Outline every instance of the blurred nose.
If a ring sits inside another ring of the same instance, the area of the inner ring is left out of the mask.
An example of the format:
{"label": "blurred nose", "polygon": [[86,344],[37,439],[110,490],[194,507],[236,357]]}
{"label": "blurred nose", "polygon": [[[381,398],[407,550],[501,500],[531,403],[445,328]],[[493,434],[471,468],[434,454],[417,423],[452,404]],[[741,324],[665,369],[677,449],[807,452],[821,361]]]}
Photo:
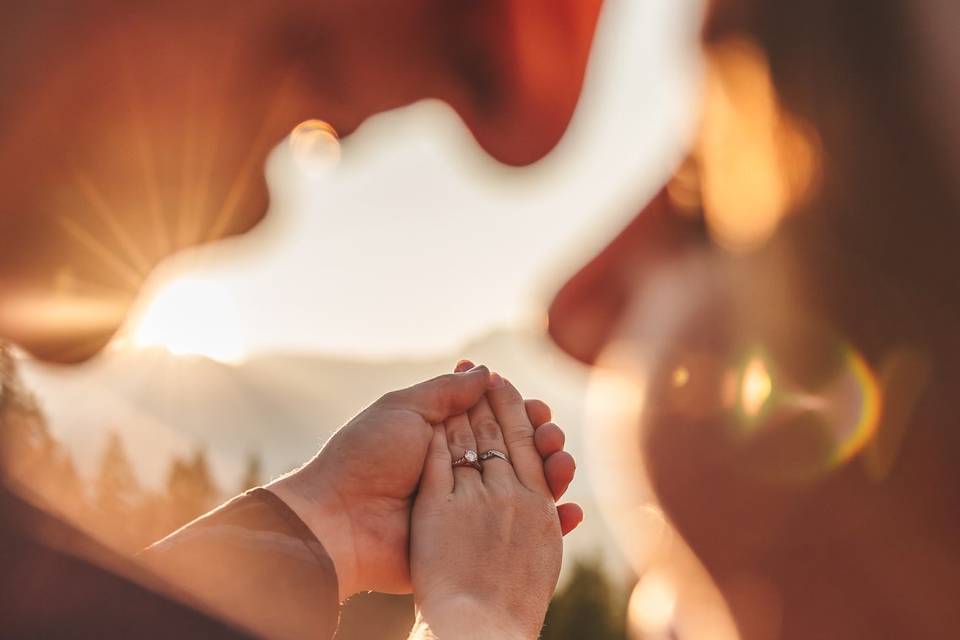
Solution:
{"label": "blurred nose", "polygon": [[586,364],[593,364],[607,343],[612,339],[625,310],[649,272],[707,241],[702,219],[676,210],[664,188],[607,247],[569,279],[556,295],[549,309],[549,333],[554,342],[571,356]]}

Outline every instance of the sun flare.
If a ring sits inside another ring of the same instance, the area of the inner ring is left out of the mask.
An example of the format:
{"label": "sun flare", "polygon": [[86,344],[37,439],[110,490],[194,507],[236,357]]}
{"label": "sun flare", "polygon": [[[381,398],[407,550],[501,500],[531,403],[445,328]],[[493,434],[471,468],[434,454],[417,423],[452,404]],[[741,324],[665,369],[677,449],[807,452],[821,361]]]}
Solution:
{"label": "sun flare", "polygon": [[130,334],[130,343],[137,348],[161,347],[177,355],[199,355],[225,362],[237,362],[243,360],[246,353],[237,323],[237,308],[231,297],[222,285],[208,279],[193,277],[180,277],[162,286],[150,299]]}

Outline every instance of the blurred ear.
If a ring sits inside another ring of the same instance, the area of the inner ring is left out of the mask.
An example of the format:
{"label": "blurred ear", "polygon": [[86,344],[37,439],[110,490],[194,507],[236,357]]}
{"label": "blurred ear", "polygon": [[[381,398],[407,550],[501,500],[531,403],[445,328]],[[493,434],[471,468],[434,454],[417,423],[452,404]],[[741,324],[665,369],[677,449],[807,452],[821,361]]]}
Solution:
{"label": "blurred ear", "polygon": [[485,151],[502,162],[514,165],[529,164],[541,158],[555,146],[567,128],[579,98],[602,0],[488,0],[463,19],[463,29],[468,35],[454,63],[460,66],[460,76],[465,82],[465,91],[456,107]]}

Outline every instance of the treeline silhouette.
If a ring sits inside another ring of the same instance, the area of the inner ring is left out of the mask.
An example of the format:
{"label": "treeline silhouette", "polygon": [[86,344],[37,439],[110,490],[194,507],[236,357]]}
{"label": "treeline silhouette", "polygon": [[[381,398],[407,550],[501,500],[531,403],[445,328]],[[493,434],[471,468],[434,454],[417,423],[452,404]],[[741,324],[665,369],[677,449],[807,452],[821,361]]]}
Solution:
{"label": "treeline silhouette", "polygon": [[[164,485],[157,491],[144,487],[117,431],[110,431],[102,448],[94,476],[87,482],[80,476],[68,451],[53,437],[36,396],[23,385],[12,350],[0,342],[0,472],[37,501],[121,552],[132,554],[185,525],[229,497],[263,483],[261,459],[256,453],[251,454],[238,486],[222,492],[213,479],[205,452],[200,448],[187,457],[172,459],[169,465]],[[564,587],[557,593],[550,607],[542,636],[544,640],[621,640],[625,638],[624,621],[629,590],[609,581],[598,558],[577,560]],[[352,597],[343,609],[337,640],[405,639],[414,621],[412,597],[369,593]]]}
{"label": "treeline silhouette", "polygon": [[157,491],[144,487],[118,433],[111,430],[101,451],[95,473],[87,482],[81,478],[69,453],[52,435],[37,399],[25,386],[18,371],[16,360],[9,346],[0,344],[0,449],[4,474],[35,500],[120,551],[133,553],[168,534],[206,512],[228,497],[263,483],[260,458],[255,454],[251,455],[239,485],[223,493],[213,479],[205,453],[201,448],[184,458],[175,458],[170,461],[163,486]]}

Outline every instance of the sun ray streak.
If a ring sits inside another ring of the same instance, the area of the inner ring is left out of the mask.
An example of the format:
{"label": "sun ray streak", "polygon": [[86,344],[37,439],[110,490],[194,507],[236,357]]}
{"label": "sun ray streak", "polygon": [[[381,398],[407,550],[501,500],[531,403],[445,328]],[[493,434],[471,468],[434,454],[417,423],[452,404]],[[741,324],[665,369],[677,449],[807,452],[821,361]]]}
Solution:
{"label": "sun ray streak", "polygon": [[257,159],[257,151],[266,143],[265,138],[269,131],[271,123],[277,115],[285,93],[294,79],[295,72],[290,72],[279,85],[269,107],[266,111],[257,133],[227,193],[219,210],[205,236],[205,241],[210,241],[221,236],[227,227],[249,185],[249,178],[255,169],[254,165]]}
{"label": "sun ray streak", "polygon": [[200,234],[198,232],[201,220],[206,218],[207,202],[210,197],[210,189],[217,157],[217,139],[219,135],[219,127],[215,127],[209,131],[211,136],[206,153],[201,154],[197,169],[198,180],[194,186],[194,192],[191,199],[197,222],[191,229],[191,239],[196,240]]}
{"label": "sun ray streak", "polygon": [[129,91],[130,97],[131,129],[143,175],[147,198],[147,208],[152,222],[158,255],[163,256],[169,253],[171,248],[170,235],[166,225],[156,167],[150,142],[146,127],[140,113],[140,104],[131,87]]}
{"label": "sun ray streak", "polygon": [[70,290],[79,293],[105,297],[115,297],[120,296],[131,298],[137,291],[130,287],[124,287],[102,282],[97,282],[85,279],[73,279],[70,285]]}
{"label": "sun ray streak", "polygon": [[122,89],[125,95],[129,116],[128,127],[142,172],[146,198],[146,210],[150,218],[153,231],[154,248],[153,259],[167,255],[171,249],[171,234],[164,215],[164,203],[161,194],[159,174],[156,162],[156,157],[151,142],[151,131],[145,124],[143,95],[139,89],[142,83],[147,84],[142,75],[135,72],[130,62],[141,48],[140,44],[125,36],[117,39],[117,58],[123,62],[123,74]]}
{"label": "sun ray streak", "polygon": [[[207,201],[210,196],[210,188],[214,178],[217,156],[220,150],[219,144],[224,118],[214,117],[209,119],[213,123],[207,131],[209,137],[205,146],[207,152],[202,155],[199,163],[198,172],[200,179],[195,196],[195,206],[199,217],[206,217]],[[226,78],[231,76],[231,67],[233,63],[233,49],[237,45],[234,41],[228,51],[225,49],[221,72],[217,75],[221,80],[218,94],[222,99],[222,108],[229,108],[229,104],[226,98]],[[202,240],[197,236],[191,236],[195,240]]]}
{"label": "sun ray streak", "polygon": [[196,137],[196,101],[194,88],[196,82],[196,78],[191,78],[187,110],[184,125],[183,158],[181,164],[180,188],[177,221],[177,247],[183,247],[189,245],[196,235],[197,212],[192,209],[191,196],[196,173],[194,168]]}
{"label": "sun ray streak", "polygon": [[59,218],[60,225],[77,241],[84,245],[91,252],[116,271],[133,289],[137,289],[142,284],[143,276],[124,261],[116,256],[109,248],[71,218],[63,216]]}
{"label": "sun ray streak", "polygon": [[94,211],[120,244],[135,269],[143,276],[150,271],[151,265],[132,238],[121,225],[115,214],[101,194],[87,177],[78,171],[76,178],[82,193],[92,206]]}

